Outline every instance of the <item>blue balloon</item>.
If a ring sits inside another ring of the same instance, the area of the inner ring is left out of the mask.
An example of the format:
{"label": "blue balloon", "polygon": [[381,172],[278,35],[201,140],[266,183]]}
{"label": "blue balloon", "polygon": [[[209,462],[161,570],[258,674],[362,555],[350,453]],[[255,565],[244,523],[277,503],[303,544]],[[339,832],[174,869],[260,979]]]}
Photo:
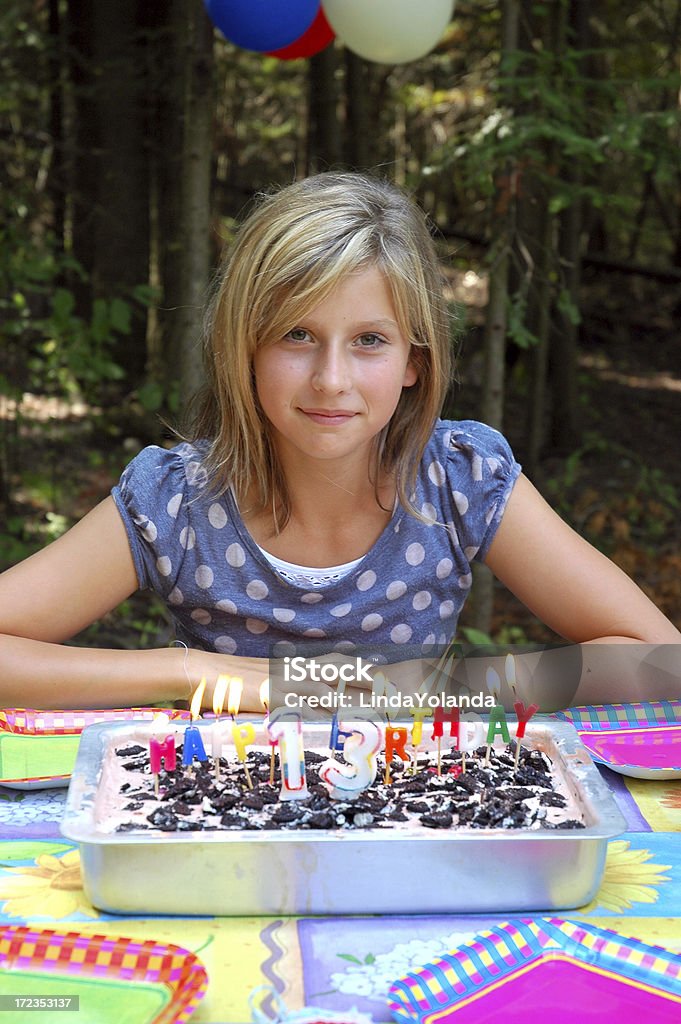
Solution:
{"label": "blue balloon", "polygon": [[277,50],[291,44],[303,35],[317,16],[320,6],[320,0],[205,0],[206,9],[211,20],[227,39],[242,48],[262,52]]}

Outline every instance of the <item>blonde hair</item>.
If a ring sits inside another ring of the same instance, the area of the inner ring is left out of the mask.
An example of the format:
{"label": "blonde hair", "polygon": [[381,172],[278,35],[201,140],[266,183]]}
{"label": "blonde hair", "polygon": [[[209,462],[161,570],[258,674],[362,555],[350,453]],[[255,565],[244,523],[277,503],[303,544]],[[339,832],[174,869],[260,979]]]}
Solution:
{"label": "blonde hair", "polygon": [[355,173],[321,173],[261,197],[241,227],[218,274],[205,325],[207,385],[199,399],[190,437],[210,442],[204,462],[219,495],[231,484],[242,501],[247,492],[257,494],[255,509],[272,509],[276,529],[281,531],[290,517],[290,499],[269,433],[269,426],[257,399],[252,366],[257,348],[287,333],[349,274],[378,266],[387,280],[401,331],[412,343],[411,360],[419,375],[415,385],[404,389],[392,418],[376,439],[374,480],[377,484],[380,470],[395,472],[398,496],[404,507],[417,514],[410,501],[423,451],[446,396],[452,373],[452,349],[441,271],[425,215],[409,197],[386,181]]}

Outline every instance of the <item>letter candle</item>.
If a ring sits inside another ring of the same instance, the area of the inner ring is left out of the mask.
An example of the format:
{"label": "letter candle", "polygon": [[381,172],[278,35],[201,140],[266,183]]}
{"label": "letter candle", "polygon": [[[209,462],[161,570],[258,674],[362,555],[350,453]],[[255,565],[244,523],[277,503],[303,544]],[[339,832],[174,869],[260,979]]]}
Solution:
{"label": "letter candle", "polygon": [[244,770],[246,777],[248,788],[253,790],[253,784],[249,769],[246,760],[246,746],[254,743],[255,739],[255,729],[253,724],[249,722],[239,724],[235,721],[232,727],[232,735],[239,762],[243,764]]}
{"label": "letter candle", "polygon": [[[449,720],[450,724],[449,733],[450,738],[453,740],[452,749],[459,749],[460,727],[460,712],[458,707],[452,707],[449,712]],[[465,755],[462,751],[462,766],[461,771],[465,771]]]}
{"label": "letter candle", "polygon": [[151,732],[149,737],[150,769],[154,776],[154,788],[157,799],[159,794],[159,774],[162,762],[166,772],[176,770],[176,752],[174,736],[166,733],[169,722],[168,714],[161,713],[154,717],[152,728],[159,728],[159,735],[155,736]]}
{"label": "letter candle", "polygon": [[339,762],[334,758],[330,758],[320,766],[319,775],[329,788],[329,794],[332,799],[354,799],[364,789],[374,781],[377,769],[376,755],[381,745],[381,730],[374,722],[352,717],[341,722],[342,727],[351,732],[344,744],[343,753],[346,764]]}
{"label": "letter candle", "polygon": [[296,712],[289,711],[278,714],[274,721],[270,715],[267,727],[269,735],[278,744],[281,776],[280,800],[306,799],[309,794],[306,781],[301,715]]}
{"label": "letter candle", "polygon": [[441,742],[443,734],[444,710],[441,704],[438,704],[434,711],[434,718],[433,729],[431,735],[431,739],[437,739],[437,776],[441,777]]}
{"label": "letter candle", "polygon": [[213,709],[216,719],[212,731],[212,745],[211,749],[214,760],[214,773],[216,782],[220,781],[220,759],[224,740],[226,739],[224,727],[220,722],[220,716],[222,713],[229,684],[229,679],[225,674],[219,675],[215,685],[213,696]]}
{"label": "letter candle", "polygon": [[413,754],[411,772],[415,773],[417,769],[418,755],[418,749],[422,741],[423,721],[426,716],[432,715],[432,711],[427,708],[412,708],[408,711],[414,718],[411,735],[411,743],[413,750]]}
{"label": "letter candle", "polygon": [[[517,770],[519,763],[520,750],[522,745],[520,741],[524,738],[525,732],[525,726],[530,719],[539,709],[539,705],[532,703],[526,708],[522,701],[518,700],[514,702],[514,707],[518,720],[516,731],[516,746],[514,760],[514,768]],[[517,695],[517,682],[515,660],[511,654],[507,654],[505,662],[505,677],[515,698]]]}
{"label": "letter candle", "polygon": [[539,705],[532,703],[526,708],[522,701],[515,701],[514,706],[518,720],[516,731],[516,748],[514,762],[514,766],[516,770],[518,769],[521,741],[525,734],[525,728],[528,721],[539,709]]}
{"label": "letter candle", "polygon": [[459,732],[459,747],[462,752],[462,767],[465,772],[465,752],[476,749],[480,744],[485,734],[484,723],[480,716],[475,713],[470,712],[465,714],[463,719],[460,723]]}
{"label": "letter candle", "polygon": [[396,754],[403,762],[408,762],[410,758],[405,749],[408,733],[406,727],[394,726],[388,726],[385,731],[385,759],[386,761],[384,779],[385,784],[391,784],[391,761]]}
{"label": "letter candle", "polygon": [[331,723],[331,728],[329,742],[329,749],[331,753],[331,757],[335,759],[336,755],[336,751],[343,750],[346,738],[352,734],[350,733],[341,731],[339,726],[338,715],[334,713]]}
{"label": "letter candle", "polygon": [[[488,768],[491,749],[494,739],[497,734],[501,735],[505,743],[511,743],[503,705],[496,703],[490,713],[490,718],[486,740],[487,747],[484,765]],[[486,675],[487,687],[497,703],[500,694],[501,682],[500,677],[494,668],[488,667]]]}
{"label": "letter candle", "polygon": [[[206,761],[207,757],[199,729],[195,725],[190,725],[185,729],[183,741],[183,753],[182,762],[183,766],[191,768],[195,756],[199,761]],[[192,723],[200,717],[202,701],[206,686],[206,680],[204,676],[194,693],[190,707],[190,715]]]}
{"label": "letter candle", "polygon": [[238,724],[238,714],[243,688],[243,680],[238,677],[230,677],[227,702],[228,706],[228,712],[232,719],[232,725],[231,732],[238,759],[243,765],[248,787],[252,791],[253,785],[246,759],[246,745],[254,743],[255,731],[252,723]]}

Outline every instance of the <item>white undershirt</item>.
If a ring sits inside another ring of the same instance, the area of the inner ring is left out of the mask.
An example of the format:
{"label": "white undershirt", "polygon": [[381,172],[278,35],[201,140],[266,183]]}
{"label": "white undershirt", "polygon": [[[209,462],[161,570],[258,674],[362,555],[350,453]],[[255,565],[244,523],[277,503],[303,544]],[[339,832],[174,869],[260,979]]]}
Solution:
{"label": "white undershirt", "polygon": [[[261,553],[276,572],[286,580],[298,584],[320,586],[343,579],[362,561],[362,557],[340,565],[322,568],[303,566],[280,559],[267,551],[259,545],[257,545]],[[237,509],[239,507],[234,489],[230,487],[231,494]]]}
{"label": "white undershirt", "polygon": [[361,562],[362,557],[340,565],[320,568],[303,566],[280,559],[268,552],[258,545],[260,551],[277,573],[291,583],[320,586],[343,579]]}

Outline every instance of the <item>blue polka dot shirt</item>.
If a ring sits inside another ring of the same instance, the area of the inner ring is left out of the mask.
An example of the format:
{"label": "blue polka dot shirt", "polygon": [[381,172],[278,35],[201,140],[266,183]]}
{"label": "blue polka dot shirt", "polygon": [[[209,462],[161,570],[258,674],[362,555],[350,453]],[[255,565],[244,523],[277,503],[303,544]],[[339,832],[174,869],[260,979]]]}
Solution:
{"label": "blue polka dot shirt", "polygon": [[320,586],[288,581],[273,568],[247,530],[230,490],[218,498],[212,494],[200,447],[184,443],[170,450],[148,446],[127,466],[112,493],[126,528],[140,587],[152,589],[166,602],[175,624],[177,638],[193,647],[241,656],[280,657],[333,651],[363,654],[369,649],[382,652],[375,660],[397,662],[441,647],[454,639],[458,618],[472,583],[471,562],[485,558],[520,469],[503,435],[476,421],[438,421],[425,449],[418,475],[414,503],[426,521],[421,521],[398,505],[380,537],[348,575]]}

